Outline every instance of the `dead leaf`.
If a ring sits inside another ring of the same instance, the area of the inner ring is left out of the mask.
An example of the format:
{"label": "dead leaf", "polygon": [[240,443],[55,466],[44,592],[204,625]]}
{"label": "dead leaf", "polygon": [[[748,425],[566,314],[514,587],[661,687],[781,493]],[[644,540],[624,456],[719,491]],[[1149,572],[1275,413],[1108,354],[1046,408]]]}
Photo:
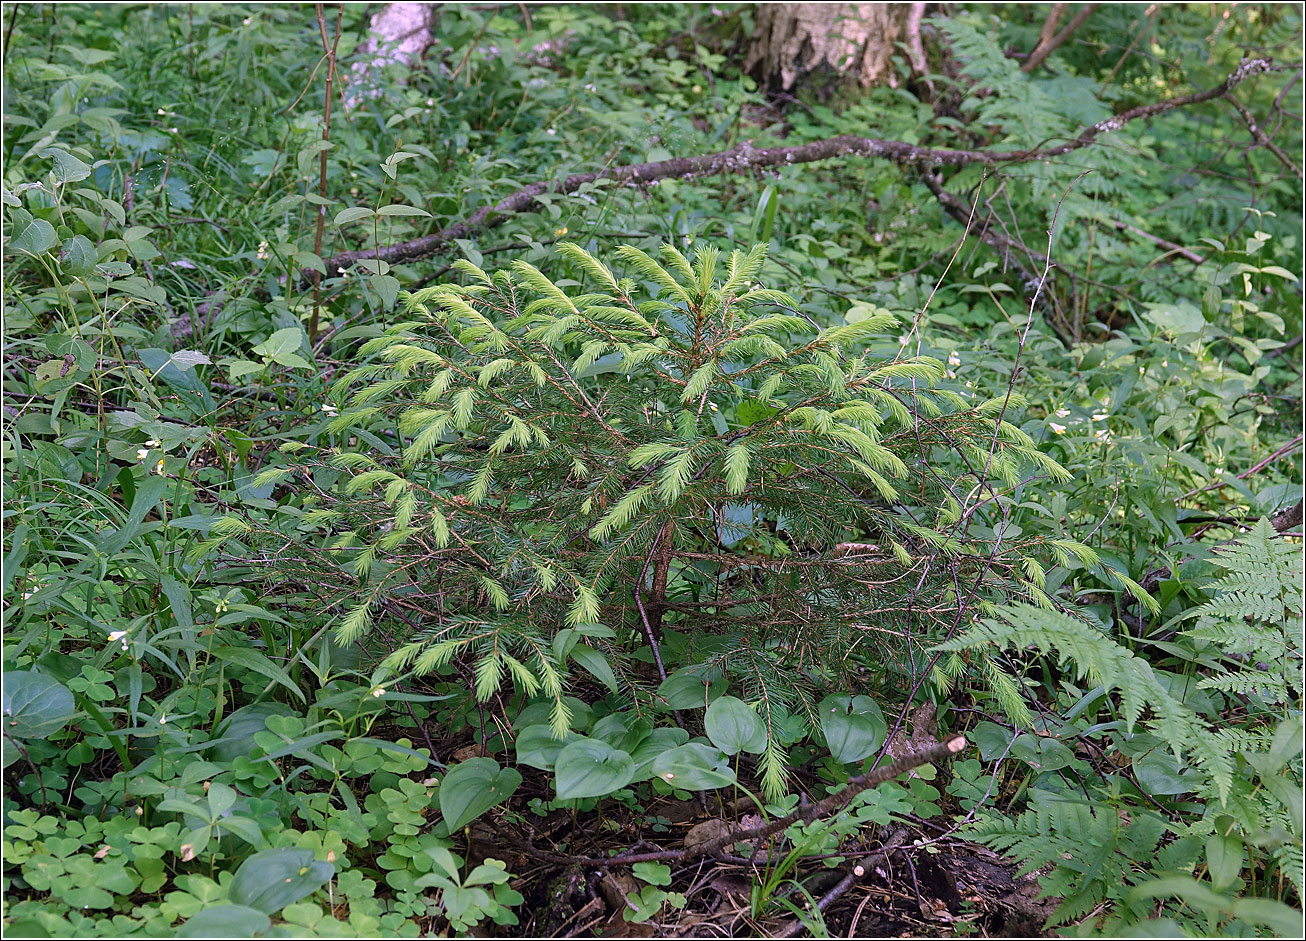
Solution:
{"label": "dead leaf", "polygon": [[687,848],[706,843],[725,836],[731,831],[730,825],[725,821],[719,818],[715,818],[695,825],[687,833],[684,840],[684,846]]}

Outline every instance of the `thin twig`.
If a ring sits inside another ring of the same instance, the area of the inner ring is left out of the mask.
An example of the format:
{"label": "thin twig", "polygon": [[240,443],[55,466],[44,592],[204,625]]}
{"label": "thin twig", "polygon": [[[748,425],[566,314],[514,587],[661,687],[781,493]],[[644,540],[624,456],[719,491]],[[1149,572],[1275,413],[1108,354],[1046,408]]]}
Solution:
{"label": "thin twig", "polygon": [[1025,63],[1021,67],[1021,71],[1028,74],[1033,72],[1082,25],[1101,4],[1097,3],[1091,3],[1084,6],[1068,24],[1058,33],[1045,43],[1041,41]]}
{"label": "thin twig", "polygon": [[[322,43],[327,63],[327,72],[324,99],[324,119],[322,137],[324,144],[329,143],[334,84],[337,76],[337,63],[336,54],[341,35],[341,29],[344,5],[339,6],[333,42],[328,40],[323,3],[316,3],[315,8]],[[327,208],[327,178],[328,164],[327,147],[323,146],[320,154],[319,203],[313,253],[320,258],[325,228]],[[318,335],[320,320],[322,271],[314,270],[312,279],[314,301],[308,329],[309,343],[313,343]]]}

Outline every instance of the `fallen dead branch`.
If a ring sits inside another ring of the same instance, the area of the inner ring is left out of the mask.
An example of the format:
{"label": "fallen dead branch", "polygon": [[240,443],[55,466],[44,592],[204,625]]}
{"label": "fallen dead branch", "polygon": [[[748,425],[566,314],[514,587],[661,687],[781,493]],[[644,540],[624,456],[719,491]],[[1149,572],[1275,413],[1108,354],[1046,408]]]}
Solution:
{"label": "fallen dead branch", "polygon": [[[608,183],[627,186],[654,185],[662,180],[707,177],[817,162],[843,157],[862,157],[886,160],[929,177],[929,171],[976,164],[992,166],[1052,159],[1091,145],[1131,123],[1191,105],[1225,97],[1247,79],[1275,68],[1268,58],[1247,58],[1221,83],[1209,89],[1136,107],[1090,126],[1075,137],[1054,145],[1023,150],[995,151],[927,148],[892,140],[846,135],[789,147],[754,148],[750,140],[728,150],[705,155],[618,166],[530,184],[434,233],[391,245],[338,253],[324,260],[326,271],[346,269],[360,261],[404,262],[428,256],[456,241],[505,223],[513,215],[534,209],[542,195],[569,195],[585,187]],[[184,316],[173,323],[173,339],[184,340],[194,332],[192,317]],[[197,305],[196,316],[208,320],[219,300],[215,296]],[[311,285],[315,271],[300,274],[304,285]],[[940,198],[941,188],[930,187]]]}

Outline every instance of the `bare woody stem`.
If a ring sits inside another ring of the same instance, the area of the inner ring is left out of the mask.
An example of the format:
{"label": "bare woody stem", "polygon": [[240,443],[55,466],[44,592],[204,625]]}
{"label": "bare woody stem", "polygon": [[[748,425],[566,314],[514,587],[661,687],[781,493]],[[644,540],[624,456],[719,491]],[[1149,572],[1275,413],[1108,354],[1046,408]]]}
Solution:
{"label": "bare woody stem", "polygon": [[[1101,3],[1089,3],[1084,6],[1061,31],[1048,38],[1049,27],[1055,28],[1055,22],[1050,16],[1037,46],[1025,63],[1021,66],[1021,70],[1027,74],[1033,72],[1082,25]],[[1058,19],[1062,15],[1058,12],[1054,14]],[[1055,6],[1065,7],[1064,3]]]}
{"label": "bare woody stem", "polygon": [[[319,192],[320,205],[318,209],[314,243],[314,254],[320,257],[324,235],[327,207],[326,195],[328,163],[326,142],[329,142],[333,90],[336,78],[336,53],[341,34],[343,2],[339,9],[333,42],[328,40],[323,3],[317,3],[315,7],[322,45],[327,62],[322,139],[324,143],[320,155]],[[308,331],[310,344],[315,341],[319,331],[321,302],[321,288],[322,272],[314,271],[312,277],[314,300]]]}

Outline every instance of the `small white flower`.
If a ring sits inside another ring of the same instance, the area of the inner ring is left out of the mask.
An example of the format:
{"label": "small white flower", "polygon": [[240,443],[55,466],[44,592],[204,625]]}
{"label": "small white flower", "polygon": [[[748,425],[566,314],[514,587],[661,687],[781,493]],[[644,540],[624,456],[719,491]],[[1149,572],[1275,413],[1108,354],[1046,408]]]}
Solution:
{"label": "small white flower", "polygon": [[718,411],[718,408],[716,404],[712,402],[708,402],[708,406],[710,410],[714,411]]}
{"label": "small white flower", "polygon": [[1091,417],[1093,421],[1106,421],[1109,417],[1109,413],[1100,412],[1098,413],[1094,413]]}
{"label": "small white flower", "polygon": [[166,724],[167,718],[166,714],[162,714],[159,718],[159,722],[162,726],[162,724]]}
{"label": "small white flower", "polygon": [[163,475],[164,471],[164,460],[160,459],[157,463],[154,472],[159,475]]}
{"label": "small white flower", "polygon": [[1109,439],[1111,434],[1109,429],[1104,428],[1102,429],[1098,429],[1094,431],[1094,437],[1098,440],[1104,441]]}
{"label": "small white flower", "polygon": [[335,417],[338,413],[337,408],[329,403],[325,403],[320,407],[320,411],[324,413],[329,417]]}
{"label": "small white flower", "polygon": [[1069,409],[1063,408],[1055,410],[1055,414],[1057,417],[1064,418],[1071,414]]}
{"label": "small white flower", "polygon": [[221,599],[215,603],[215,613],[220,614],[228,610],[229,605],[227,599]]}
{"label": "small white flower", "polygon": [[1066,426],[1053,422],[1048,425],[1055,434],[1064,434],[1067,429]]}
{"label": "small white flower", "polygon": [[429,108],[434,106],[434,100],[431,98],[427,98],[425,104]]}
{"label": "small white flower", "polygon": [[1164,359],[1161,364],[1162,368],[1168,368],[1169,364],[1168,363],[1168,359]]}
{"label": "small white flower", "polygon": [[556,135],[556,129],[551,127],[546,129],[546,134],[550,136]]}
{"label": "small white flower", "polygon": [[947,362],[949,366],[957,367],[961,365],[961,360],[957,352],[953,351],[948,357]]}
{"label": "small white flower", "polygon": [[1213,475],[1217,477],[1222,476],[1225,470],[1221,467],[1217,467],[1213,469]]}
{"label": "small white flower", "polygon": [[375,697],[379,697],[383,696],[386,691],[384,685],[379,685],[371,691],[371,695]]}
{"label": "small white flower", "polygon": [[968,389],[973,387],[973,382],[969,380],[965,382],[966,389],[967,387]]}
{"label": "small white flower", "polygon": [[179,133],[179,129],[177,127],[173,127],[169,129],[169,133],[175,134]]}
{"label": "small white flower", "polygon": [[946,377],[950,379],[956,379],[957,375],[954,370],[948,369],[945,373]]}
{"label": "small white flower", "polygon": [[22,596],[23,600],[30,599],[40,589],[32,589],[34,590],[22,592]]}
{"label": "small white flower", "polygon": [[151,448],[156,448],[160,446],[160,442],[158,440],[150,439],[145,442],[146,447]]}
{"label": "small white flower", "polygon": [[1146,367],[1140,364],[1138,371],[1140,376],[1144,376],[1146,372]]}
{"label": "small white flower", "polygon": [[139,449],[137,452],[137,459],[143,461],[148,457],[149,451],[146,449]]}
{"label": "small white flower", "polygon": [[900,339],[899,341],[901,346],[905,346],[910,342],[910,337],[908,334],[900,335]]}
{"label": "small white flower", "polygon": [[264,240],[259,243],[257,251],[257,258],[264,260],[268,259],[270,255],[268,251],[268,242]]}
{"label": "small white flower", "polygon": [[347,270],[343,267],[337,267],[337,273],[343,276],[347,276]]}
{"label": "small white flower", "polygon": [[251,17],[247,17],[242,20],[242,24],[245,26],[251,25],[252,19]]}
{"label": "small white flower", "polygon": [[161,108],[160,108],[158,109],[157,110],[157,115],[162,116],[166,114],[165,109]]}

